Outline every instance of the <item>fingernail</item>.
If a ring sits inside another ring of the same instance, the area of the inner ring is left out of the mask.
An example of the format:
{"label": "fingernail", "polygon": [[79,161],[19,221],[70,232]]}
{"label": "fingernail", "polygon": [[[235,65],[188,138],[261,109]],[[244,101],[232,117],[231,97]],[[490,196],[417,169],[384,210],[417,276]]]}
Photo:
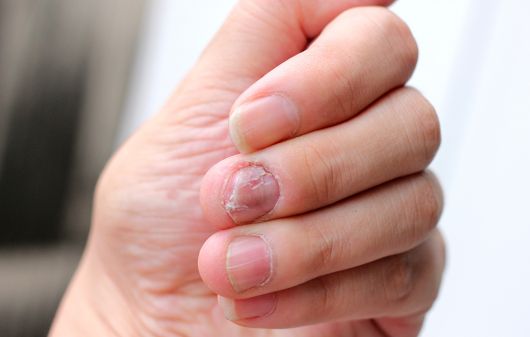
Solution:
{"label": "fingernail", "polygon": [[271,265],[271,251],[269,246],[260,236],[242,236],[234,239],[228,246],[226,260],[226,269],[229,280],[232,286],[236,292],[242,292],[249,289],[263,285],[270,279],[272,266]]}
{"label": "fingernail", "polygon": [[274,208],[279,198],[279,186],[274,176],[262,167],[254,164],[250,164],[241,168],[236,171],[229,180],[224,195],[225,196],[224,205],[225,210],[235,223],[239,224],[251,222],[268,213]]}
{"label": "fingernail", "polygon": [[269,294],[243,300],[234,300],[219,296],[218,297],[218,302],[226,318],[231,321],[236,321],[244,319],[263,317],[270,315],[275,310],[277,301],[277,294]]}
{"label": "fingernail", "polygon": [[244,103],[235,109],[230,116],[230,132],[233,142],[240,151],[246,153],[263,148],[289,138],[293,137],[296,133],[300,124],[298,110],[295,104],[289,99],[281,95],[273,95],[257,99],[248,103]]}

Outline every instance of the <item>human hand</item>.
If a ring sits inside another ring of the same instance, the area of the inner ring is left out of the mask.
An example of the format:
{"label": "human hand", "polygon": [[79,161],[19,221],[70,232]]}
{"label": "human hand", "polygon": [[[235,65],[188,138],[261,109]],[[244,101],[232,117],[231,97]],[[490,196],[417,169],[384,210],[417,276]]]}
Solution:
{"label": "human hand", "polygon": [[[409,30],[399,19],[383,8],[351,8],[363,5],[387,5],[390,1],[349,0],[275,1],[245,0],[240,2],[196,65],[160,113],[142,127],[115,155],[102,175],[96,191],[92,231],[82,262],[64,299],[50,335],[55,336],[323,336],[415,336],[438,291],[444,263],[443,242],[435,226],[442,207],[441,191],[433,175],[424,171],[439,146],[439,126],[432,107],[416,90],[402,87],[414,69],[418,52]],[[228,118],[231,109],[230,129],[235,145],[245,154],[239,154],[229,137]]]}

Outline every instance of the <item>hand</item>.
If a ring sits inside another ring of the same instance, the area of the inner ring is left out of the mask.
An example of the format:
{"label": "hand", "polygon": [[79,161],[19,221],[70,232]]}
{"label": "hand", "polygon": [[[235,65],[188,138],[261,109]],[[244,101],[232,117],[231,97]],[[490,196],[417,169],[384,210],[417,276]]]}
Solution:
{"label": "hand", "polygon": [[[360,5],[386,5],[391,1],[349,0],[272,1],[241,0],[194,68],[173,95],[163,110],[145,125],[117,152],[101,176],[96,192],[91,235],[81,263],[54,322],[51,336],[301,336],[308,337],[373,336],[416,337],[424,316],[436,298],[444,263],[443,240],[435,228],[442,206],[441,190],[432,174],[424,172],[439,146],[439,127],[433,108],[417,91],[403,87],[415,67],[418,49],[406,25],[386,9]],[[259,328],[291,328],[283,330],[263,330]]]}

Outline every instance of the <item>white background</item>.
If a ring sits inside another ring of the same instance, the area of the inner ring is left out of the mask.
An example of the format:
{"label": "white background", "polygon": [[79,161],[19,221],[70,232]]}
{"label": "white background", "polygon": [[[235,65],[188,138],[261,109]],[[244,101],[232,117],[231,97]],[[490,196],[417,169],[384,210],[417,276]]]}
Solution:
{"label": "white background", "polygon": [[[422,90],[438,109],[442,121],[444,142],[433,168],[441,177],[446,193],[446,209],[441,224],[449,245],[449,261],[441,296],[430,316],[423,333],[427,337],[444,336],[530,336],[530,292],[527,287],[530,283],[530,222],[528,212],[530,208],[530,177],[530,53],[530,3],[520,0],[402,0],[392,8],[409,23],[420,45],[421,58],[411,84]],[[235,1],[204,0],[196,1],[153,0],[147,13],[142,42],[120,136],[119,142],[146,118],[157,110],[197,57],[221,23]]]}

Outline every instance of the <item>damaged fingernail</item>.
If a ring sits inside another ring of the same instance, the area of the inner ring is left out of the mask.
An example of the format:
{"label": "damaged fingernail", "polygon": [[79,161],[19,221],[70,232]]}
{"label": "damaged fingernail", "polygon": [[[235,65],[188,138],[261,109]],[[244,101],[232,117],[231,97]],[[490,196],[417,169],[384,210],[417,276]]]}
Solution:
{"label": "damaged fingernail", "polygon": [[255,164],[248,164],[250,165],[238,169],[229,179],[225,193],[224,207],[227,213],[235,223],[240,224],[247,223],[257,219],[270,212],[275,206],[279,198],[279,186],[274,176],[263,167]]}

